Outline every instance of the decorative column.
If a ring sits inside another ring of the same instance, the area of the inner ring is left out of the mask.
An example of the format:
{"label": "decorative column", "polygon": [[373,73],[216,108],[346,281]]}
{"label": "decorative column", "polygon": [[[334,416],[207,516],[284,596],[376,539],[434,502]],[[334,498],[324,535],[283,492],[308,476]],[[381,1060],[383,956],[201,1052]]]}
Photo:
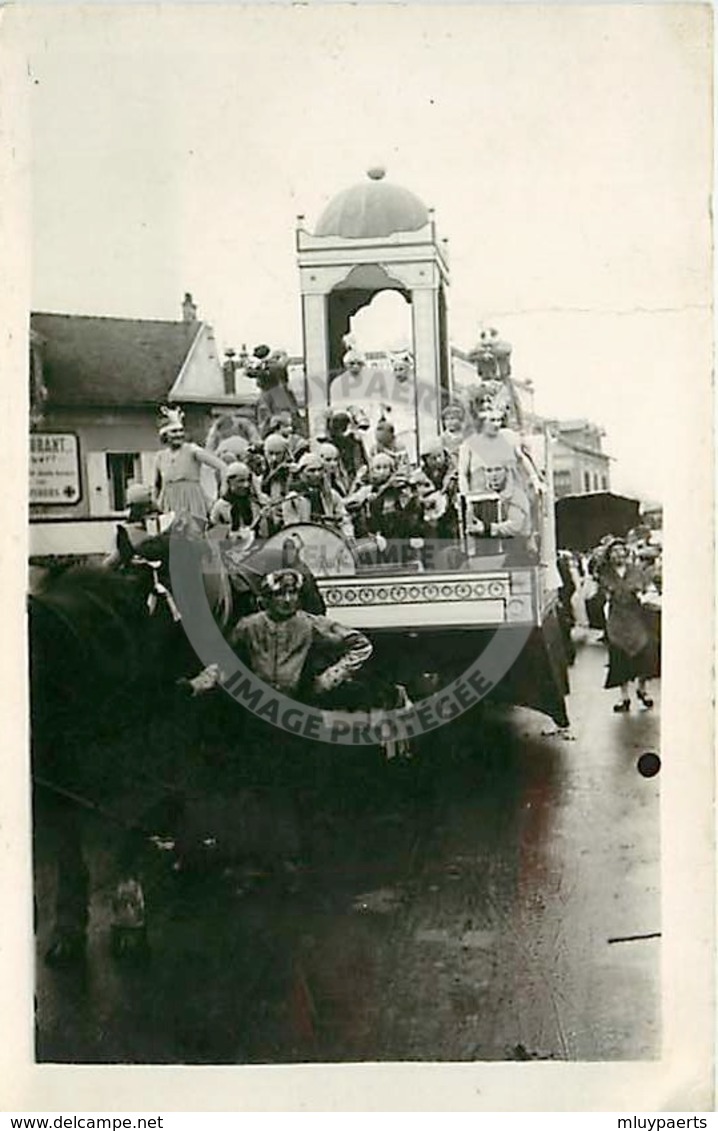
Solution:
{"label": "decorative column", "polygon": [[438,287],[432,286],[412,289],[413,339],[415,368],[417,429],[419,453],[423,452],[438,437],[440,430],[441,401],[438,302]]}
{"label": "decorative column", "polygon": [[305,387],[307,418],[310,438],[314,437],[321,428],[324,420],[324,414],[328,404],[328,352],[326,296],[322,293],[305,293],[302,297],[302,304],[305,363]]}

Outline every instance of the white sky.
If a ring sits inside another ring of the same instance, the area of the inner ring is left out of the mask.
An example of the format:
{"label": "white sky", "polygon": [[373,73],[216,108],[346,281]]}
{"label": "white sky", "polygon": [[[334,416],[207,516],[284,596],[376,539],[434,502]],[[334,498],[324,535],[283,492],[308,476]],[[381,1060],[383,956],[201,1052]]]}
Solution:
{"label": "white sky", "polygon": [[661,498],[677,441],[671,404],[685,382],[710,363],[710,93],[709,8],[696,6],[516,7],[161,7],[25,9],[33,153],[33,309],[133,317],[178,318],[182,293],[190,289],[222,346],[267,341],[299,354],[302,348],[294,233],[295,213],[305,213],[310,227],[327,201],[378,162],[432,207],[451,250],[450,332],[455,345],[470,347],[482,322],[494,323],[514,345],[514,372],[534,378],[538,411],[565,417],[587,416],[606,428],[615,489]]}

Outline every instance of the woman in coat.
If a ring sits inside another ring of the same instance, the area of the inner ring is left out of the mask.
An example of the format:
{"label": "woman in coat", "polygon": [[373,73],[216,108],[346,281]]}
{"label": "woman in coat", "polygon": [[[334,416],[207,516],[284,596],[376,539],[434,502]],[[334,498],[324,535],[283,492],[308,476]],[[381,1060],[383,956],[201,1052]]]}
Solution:
{"label": "woman in coat", "polygon": [[622,713],[630,711],[629,684],[636,679],[636,696],[645,709],[653,707],[653,701],[646,692],[646,681],[657,674],[657,644],[649,630],[640,599],[646,587],[646,580],[643,570],[629,561],[626,544],[617,538],[607,549],[605,564],[600,576],[600,584],[607,594],[606,634],[608,639],[609,663],[605,688],[620,687],[621,699],[614,706],[614,712]]}

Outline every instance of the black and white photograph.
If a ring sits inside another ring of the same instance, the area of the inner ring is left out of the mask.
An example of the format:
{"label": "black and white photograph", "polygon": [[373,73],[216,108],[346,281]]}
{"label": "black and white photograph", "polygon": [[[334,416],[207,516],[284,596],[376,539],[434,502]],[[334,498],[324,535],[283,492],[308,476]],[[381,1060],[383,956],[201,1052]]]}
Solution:
{"label": "black and white photograph", "polygon": [[[15,302],[28,309],[11,346],[24,361],[12,394],[23,503],[24,637],[15,666],[28,684],[15,755],[27,866],[20,870],[30,987],[25,1007],[34,1066],[285,1066],[419,1065],[645,1067],[653,1091],[606,1091],[608,1107],[711,1108],[710,1023],[687,1011],[699,986],[712,1001],[710,669],[711,467],[711,11],[702,5],[164,5],[21,6],[8,26],[21,111],[2,133],[4,168],[14,169],[24,216],[12,230],[25,254]],[[529,1107],[600,1107],[598,1078],[581,1093],[533,1092]],[[690,1016],[701,1047],[684,1065],[675,1043]],[[694,928],[673,897],[698,901]],[[509,1085],[501,1105],[523,1109]]]}

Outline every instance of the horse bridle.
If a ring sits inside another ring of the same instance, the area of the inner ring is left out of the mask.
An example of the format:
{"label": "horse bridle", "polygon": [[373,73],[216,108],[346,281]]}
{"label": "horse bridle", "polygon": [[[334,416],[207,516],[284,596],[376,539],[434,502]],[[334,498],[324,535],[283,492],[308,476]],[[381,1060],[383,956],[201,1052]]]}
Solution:
{"label": "horse bridle", "polygon": [[165,601],[174,622],[179,622],[182,618],[181,613],[170,591],[160,580],[159,573],[163,563],[159,560],[146,559],[142,555],[136,554],[131,559],[131,565],[150,568],[152,576],[152,589],[147,597],[147,606],[150,616],[156,612],[160,599]]}

